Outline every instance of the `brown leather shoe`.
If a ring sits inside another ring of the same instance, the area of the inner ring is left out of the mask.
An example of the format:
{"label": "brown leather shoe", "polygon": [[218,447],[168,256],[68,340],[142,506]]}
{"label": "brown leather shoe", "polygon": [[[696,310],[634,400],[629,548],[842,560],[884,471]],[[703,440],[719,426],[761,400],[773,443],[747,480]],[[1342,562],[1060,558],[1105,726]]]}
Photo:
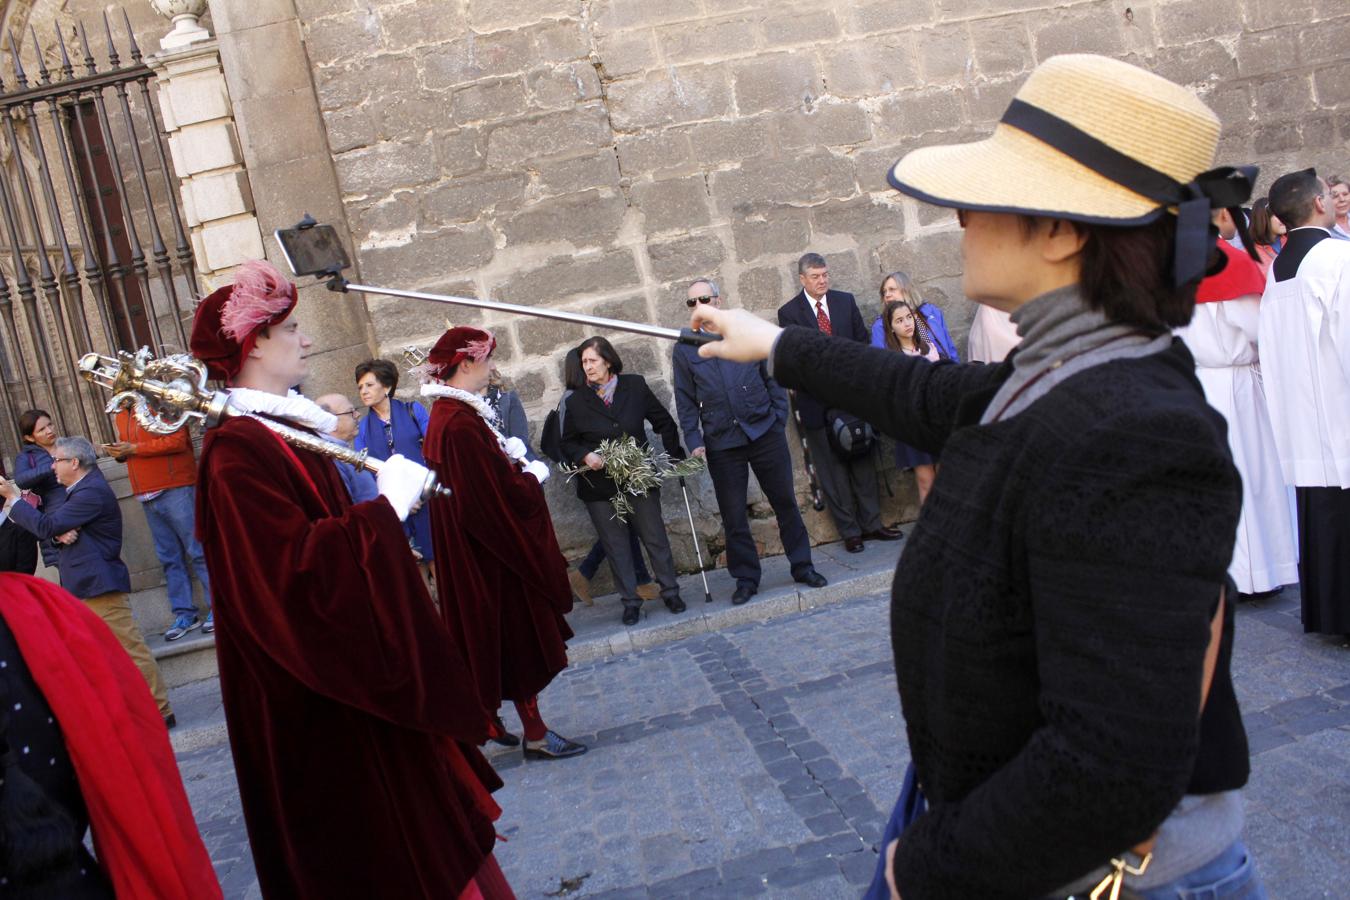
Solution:
{"label": "brown leather shoe", "polygon": [[649,582],[636,586],[636,592],[639,598],[645,601],[653,601],[660,597],[660,586],[655,582]]}
{"label": "brown leather shoe", "polygon": [[854,553],[862,552],[864,548],[864,543],[862,537],[851,537],[845,539],[844,544],[847,552]]}
{"label": "brown leather shoe", "polygon": [[864,535],[868,539],[883,541],[893,541],[901,539],[904,535],[900,529],[882,526],[884,527]]}
{"label": "brown leather shoe", "polygon": [[594,602],[591,594],[590,585],[590,580],[581,574],[579,570],[571,569],[568,572],[568,579],[574,594],[588,606],[593,606]]}

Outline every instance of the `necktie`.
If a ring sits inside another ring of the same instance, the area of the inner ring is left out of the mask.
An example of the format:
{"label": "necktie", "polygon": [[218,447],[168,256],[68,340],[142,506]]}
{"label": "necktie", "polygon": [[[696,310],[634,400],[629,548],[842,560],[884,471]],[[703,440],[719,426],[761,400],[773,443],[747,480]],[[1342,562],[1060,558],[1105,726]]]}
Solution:
{"label": "necktie", "polygon": [[828,335],[832,335],[832,328],[830,320],[825,308],[824,299],[817,301],[817,321],[819,330]]}

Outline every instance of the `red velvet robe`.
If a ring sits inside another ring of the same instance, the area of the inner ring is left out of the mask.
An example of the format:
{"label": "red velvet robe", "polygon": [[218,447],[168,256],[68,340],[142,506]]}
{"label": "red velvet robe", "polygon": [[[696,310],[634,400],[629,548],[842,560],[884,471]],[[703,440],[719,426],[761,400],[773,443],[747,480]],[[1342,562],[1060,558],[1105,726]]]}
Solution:
{"label": "red velvet robe", "polygon": [[195,518],[212,580],[221,689],[245,818],[260,886],[267,898],[454,897],[468,885],[493,847],[496,807],[487,791],[502,784],[475,746],[486,734],[490,716],[467,686],[471,678],[434,609],[393,509],[383,497],[353,507],[331,459],[287,445],[257,421],[236,417],[205,435]]}
{"label": "red velvet robe", "polygon": [[471,668],[484,706],[495,711],[503,700],[525,700],[539,693],[567,665],[566,642],[573,634],[564,617],[572,608],[572,594],[542,487],[534,477],[521,471],[501,450],[494,435],[475,410],[457,399],[439,398],[433,406],[423,449],[426,462],[452,491],[451,498],[437,498],[431,503],[432,532],[437,562],[436,584],[442,612]]}

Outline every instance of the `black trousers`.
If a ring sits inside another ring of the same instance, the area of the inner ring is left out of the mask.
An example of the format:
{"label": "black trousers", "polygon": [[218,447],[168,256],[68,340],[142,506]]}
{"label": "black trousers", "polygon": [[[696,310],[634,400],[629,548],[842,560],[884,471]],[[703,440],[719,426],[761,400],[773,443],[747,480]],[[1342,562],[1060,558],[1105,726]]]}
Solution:
{"label": "black trousers", "polygon": [[805,428],[805,437],[825,500],[841,538],[852,538],[881,529],[879,485],[874,454],[847,461],[840,458],[831,449],[826,428]]}
{"label": "black trousers", "polygon": [[1300,558],[1299,563],[1302,620],[1305,633],[1350,634],[1350,490],[1336,487],[1296,487]]}
{"label": "black trousers", "polygon": [[650,559],[652,572],[661,588],[661,595],[664,600],[674,600],[680,596],[673,555],[662,518],[660,491],[657,487],[644,496],[631,498],[632,510],[624,523],[617,518],[609,500],[587,501],[585,505],[607,557],[624,607],[640,607],[641,601],[636,592],[636,579],[629,530],[637,534]]}
{"label": "black trousers", "polygon": [[752,536],[747,509],[748,477],[751,470],[775,513],[782,542],[794,576],[812,565],[809,537],[798,507],[794,491],[791,459],[783,428],[774,428],[749,443],[735,448],[707,451],[707,461],[725,531],[729,573],[738,583],[758,587],[762,571],[756,545]]}

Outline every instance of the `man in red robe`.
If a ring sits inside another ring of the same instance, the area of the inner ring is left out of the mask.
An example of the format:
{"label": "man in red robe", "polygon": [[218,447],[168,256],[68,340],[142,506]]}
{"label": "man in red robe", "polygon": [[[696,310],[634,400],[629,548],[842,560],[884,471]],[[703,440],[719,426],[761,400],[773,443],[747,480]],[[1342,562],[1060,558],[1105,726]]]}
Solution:
{"label": "man in red robe", "polygon": [[[245,818],[261,890],[269,898],[397,897],[401,898],[512,897],[492,855],[497,808],[487,791],[501,785],[475,745],[483,741],[493,718],[467,686],[471,675],[437,615],[400,526],[417,498],[426,469],[395,455],[379,474],[379,497],[353,506],[332,459],[287,443],[254,418],[239,414],[206,433],[201,460],[196,520],[214,591],[221,690]],[[190,349],[230,390],[234,411],[270,418],[316,433],[331,431],[334,417],[288,387],[306,378],[309,340],[297,327],[295,287],[267,262],[244,264],[234,285],[221,288],[202,301],[195,316]]]}
{"label": "man in red robe", "polygon": [[[572,592],[540,482],[549,476],[546,464],[528,461],[522,440],[502,436],[493,410],[481,395],[488,385],[495,342],[489,332],[459,326],[443,334],[425,361],[423,395],[436,397],[423,447],[425,459],[451,491],[450,498],[437,497],[431,507],[433,546],[446,576],[436,580],[441,611],[471,669],[483,707],[496,711],[504,698],[513,701],[524,727],[524,754],[527,759],[554,759],[580,755],[587,748],[548,729],[538,709],[537,696],[567,664],[565,641],[573,634],[564,617],[572,608]],[[496,719],[492,739],[511,746],[516,742]]]}

